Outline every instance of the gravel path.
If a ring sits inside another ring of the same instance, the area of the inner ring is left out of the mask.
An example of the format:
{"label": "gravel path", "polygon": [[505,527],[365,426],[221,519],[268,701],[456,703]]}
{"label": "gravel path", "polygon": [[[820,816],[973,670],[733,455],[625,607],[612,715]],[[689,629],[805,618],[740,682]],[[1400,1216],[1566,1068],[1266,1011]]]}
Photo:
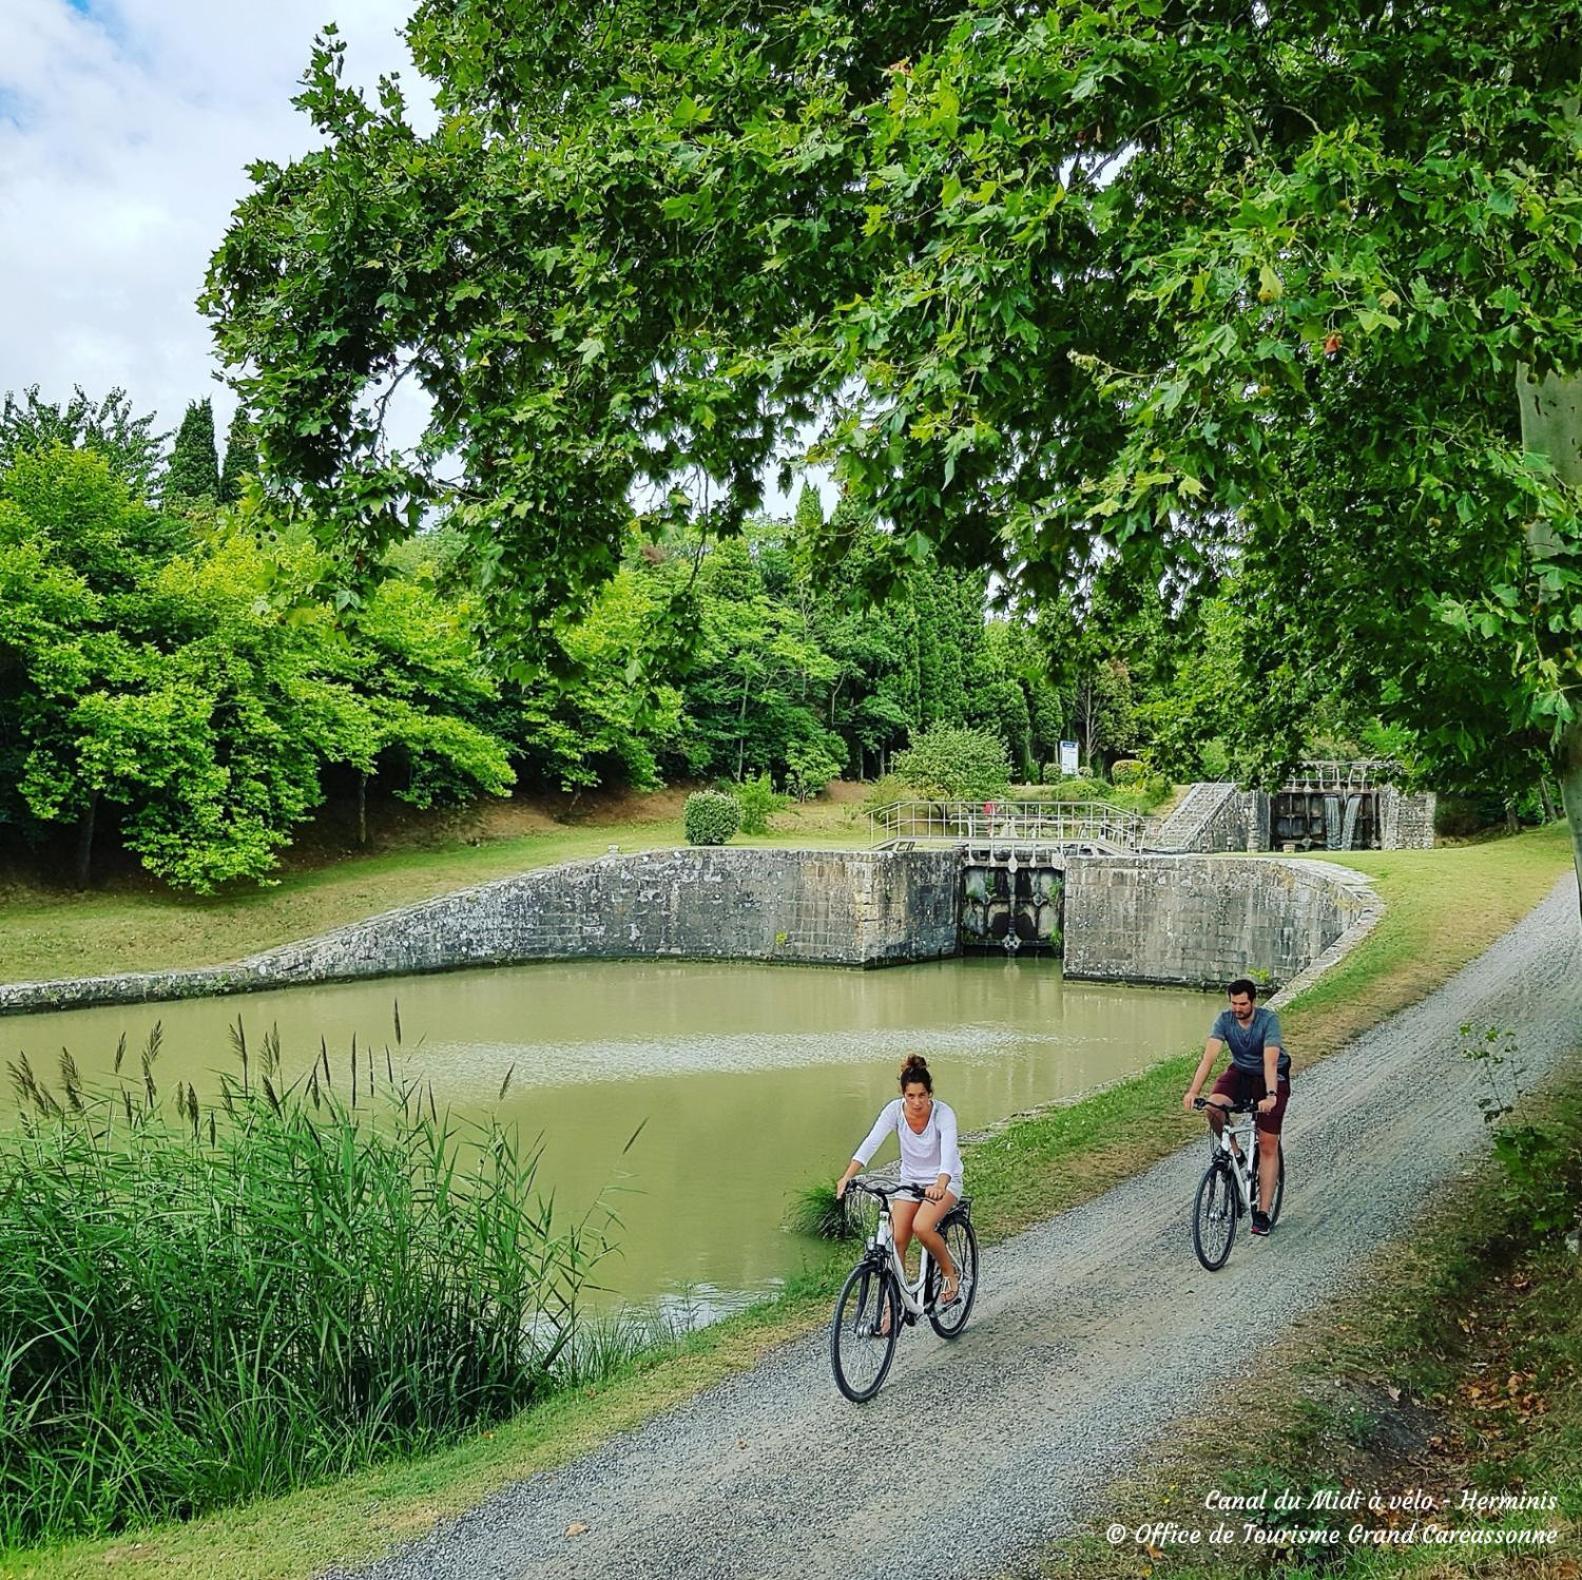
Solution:
{"label": "gravel path", "polygon": [[1456,1055],[1463,1022],[1514,1029],[1530,1087],[1582,1041],[1582,947],[1575,880],[1567,877],[1534,913],[1428,999],[1306,1073],[1298,1061],[1287,1146],[1289,1180],[1280,1228],[1267,1242],[1240,1235],[1224,1272],[1205,1274],[1191,1251],[1187,1214],[1207,1149],[1197,1142],[1094,1201],[989,1250],[967,1335],[948,1346],[923,1327],[904,1332],[889,1380],[873,1403],[853,1408],[835,1392],[823,1333],[777,1349],[759,1365],[568,1466],[515,1485],[364,1574],[387,1580],[777,1580],[957,1580],[1015,1572],[1096,1507],[1109,1476],[1139,1459],[1172,1419],[1205,1401],[1204,1369],[1232,1373],[1291,1321],[1337,1291],[1360,1257],[1405,1229],[1422,1202],[1482,1141],[1476,1072]]}

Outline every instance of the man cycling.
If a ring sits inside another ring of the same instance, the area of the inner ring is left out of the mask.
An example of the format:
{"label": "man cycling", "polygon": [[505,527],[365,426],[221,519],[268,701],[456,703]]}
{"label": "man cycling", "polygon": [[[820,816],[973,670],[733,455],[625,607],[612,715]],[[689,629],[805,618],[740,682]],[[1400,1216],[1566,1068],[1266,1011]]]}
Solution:
{"label": "man cycling", "polygon": [[[1273,1202],[1278,1180],[1279,1137],[1290,1090],[1290,1058],[1283,1045],[1278,1017],[1270,1010],[1256,1007],[1257,986],[1244,977],[1227,985],[1229,1008],[1221,1012],[1211,1028],[1199,1066],[1183,1098],[1183,1108],[1189,1113],[1222,1047],[1230,1046],[1231,1062],[1212,1089],[1205,1111],[1216,1137],[1223,1131],[1227,1107],[1257,1098],[1255,1126],[1261,1137],[1257,1160],[1260,1204]],[[1252,1234],[1267,1235],[1271,1226],[1266,1212],[1261,1208],[1253,1210]]]}

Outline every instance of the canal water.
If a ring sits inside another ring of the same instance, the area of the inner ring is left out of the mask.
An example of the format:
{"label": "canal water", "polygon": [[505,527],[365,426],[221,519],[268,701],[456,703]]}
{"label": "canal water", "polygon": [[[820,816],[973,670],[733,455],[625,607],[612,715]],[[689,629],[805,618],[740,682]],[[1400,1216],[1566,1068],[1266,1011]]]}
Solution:
{"label": "canal water", "polygon": [[[124,1032],[134,1056],[157,1021],[163,1037],[155,1073],[162,1090],[189,1080],[204,1100],[218,1093],[219,1071],[237,1068],[229,1033],[240,1017],[251,1047],[277,1028],[287,1080],[305,1072],[326,1038],[340,1088],[352,1039],[376,1050],[381,1081],[387,1044],[399,1075],[432,1083],[437,1103],[461,1117],[494,1113],[543,1143],[540,1179],[567,1218],[609,1203],[619,1217],[620,1254],[601,1267],[602,1300],[656,1304],[683,1320],[702,1320],[769,1293],[807,1261],[808,1244],[781,1227],[797,1189],[838,1176],[895,1086],[902,1056],[921,1051],[935,1073],[936,1093],[955,1108],[964,1130],[1085,1090],[1201,1043],[1217,1004],[1198,992],[1065,982],[1052,959],[971,957],[873,971],[737,964],[599,962],[530,965],[134,1007],[113,1007],[0,1019],[0,1052],[8,1059],[25,1050],[38,1073],[52,1079],[62,1047],[69,1048],[89,1084],[108,1083],[117,1040]],[[9,1082],[0,1093],[0,1119],[16,1111]]]}

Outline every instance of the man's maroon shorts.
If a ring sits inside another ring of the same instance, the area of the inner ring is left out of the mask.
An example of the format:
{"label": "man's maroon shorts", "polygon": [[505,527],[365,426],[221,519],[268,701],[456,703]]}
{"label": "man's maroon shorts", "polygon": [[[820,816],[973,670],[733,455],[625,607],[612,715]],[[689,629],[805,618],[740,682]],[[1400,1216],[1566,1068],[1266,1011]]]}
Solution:
{"label": "man's maroon shorts", "polygon": [[[1212,1089],[1214,1095],[1225,1097],[1236,1103],[1260,1100],[1266,1095],[1267,1089],[1262,1074],[1253,1075],[1232,1064],[1219,1078]],[[1279,1077],[1277,1081],[1277,1099],[1274,1107],[1267,1113],[1256,1113],[1255,1120],[1256,1130],[1276,1135],[1280,1133],[1290,1092],[1289,1078]]]}

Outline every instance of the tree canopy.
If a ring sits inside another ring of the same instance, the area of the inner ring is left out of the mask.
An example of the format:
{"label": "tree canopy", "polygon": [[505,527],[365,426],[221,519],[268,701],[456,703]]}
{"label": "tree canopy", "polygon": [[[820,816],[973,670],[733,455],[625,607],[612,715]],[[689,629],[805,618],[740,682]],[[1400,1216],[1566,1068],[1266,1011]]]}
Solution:
{"label": "tree canopy", "polygon": [[[1510,749],[1558,756],[1575,825],[1582,825],[1582,727],[1577,724],[1582,555],[1574,481],[1522,441],[1518,381],[1552,376],[1579,342],[1579,3],[1562,0],[1539,25],[1516,0],[1242,7],[1201,0],[1065,0],[1032,9],[995,0],[665,7],[637,0],[566,14],[515,0],[423,0],[408,26],[416,63],[437,88],[439,127],[418,133],[393,82],[370,102],[341,81],[339,39],[321,41],[300,98],[324,145],[291,165],[262,163],[213,262],[205,301],[275,475],[334,525],[376,545],[436,501],[446,505],[519,609],[564,607],[614,571],[635,499],[659,522],[688,488],[710,530],[733,530],[760,503],[765,473],[796,431],[833,467],[851,512],[888,529],[873,577],[934,553],[1047,599],[1067,596],[1111,556],[1190,582],[1236,561],[1257,567],[1269,667],[1322,666],[1419,730],[1428,764]],[[428,434],[408,453],[391,449],[381,420],[392,382],[412,376],[433,399]]]}
{"label": "tree canopy", "polygon": [[0,409],[0,469],[8,468],[18,455],[57,443],[98,453],[135,498],[145,500],[164,466],[164,445],[170,434],[154,432],[154,414],[134,415],[128,394],[118,387],[98,401],[90,398],[79,384],[65,404],[43,401],[37,384],[24,391],[20,400],[9,390]]}
{"label": "tree canopy", "polygon": [[324,800],[326,770],[392,771],[400,796],[420,806],[507,790],[513,778],[506,745],[480,722],[496,694],[466,617],[419,582],[390,577],[346,619],[317,595],[327,571],[324,553],[305,541],[257,533],[239,518],[199,531],[182,513],[162,513],[133,498],[103,456],[57,443],[18,454],[0,475],[0,748],[0,821],[37,835],[59,824],[78,831],[79,876],[85,880],[96,831],[114,815],[121,842],[148,870],[176,885],[206,891],[235,878],[264,878],[299,824]]}
{"label": "tree canopy", "polygon": [[237,407],[228,430],[219,483],[218,502],[233,503],[241,498],[244,479],[249,476],[256,476],[259,467],[256,440],[251,421],[245,407]]}

